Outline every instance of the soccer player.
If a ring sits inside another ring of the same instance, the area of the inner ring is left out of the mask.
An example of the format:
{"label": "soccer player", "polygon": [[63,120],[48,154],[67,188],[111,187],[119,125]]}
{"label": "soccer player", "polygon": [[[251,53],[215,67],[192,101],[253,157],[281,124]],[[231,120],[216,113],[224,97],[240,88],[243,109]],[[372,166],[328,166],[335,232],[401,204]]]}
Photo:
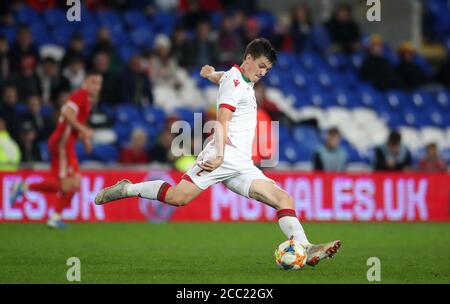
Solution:
{"label": "soccer player", "polygon": [[91,106],[97,102],[102,83],[102,75],[97,73],[91,72],[86,77],[81,88],[73,92],[65,103],[63,104],[56,128],[51,135],[48,141],[51,163],[51,168],[52,178],[43,181],[38,183],[28,184],[21,182],[15,183],[11,196],[11,204],[15,203],[19,197],[29,190],[34,191],[52,193],[57,193],[58,197],[54,213],[50,217],[47,222],[48,226],[54,228],[65,228],[66,224],[62,220],[61,216],[64,209],[70,205],[72,197],[80,188],[81,177],[75,147],[78,137],[82,140],[86,152],[89,153],[92,149],[91,138],[92,140],[92,131],[86,124],[90,114]]}
{"label": "soccer player", "polygon": [[101,190],[94,199],[97,205],[128,197],[142,197],[152,200],[156,199],[167,204],[175,206],[184,206],[195,198],[204,190],[215,183],[222,182],[229,189],[243,196],[257,200],[276,209],[280,228],[287,238],[293,238],[306,248],[308,257],[307,264],[313,266],[323,259],[332,257],[340,247],[341,241],[334,241],[326,244],[314,245],[309,242],[302,227],[296,215],[294,200],[288,193],[278,187],[275,182],[264,175],[253,163],[251,159],[253,139],[255,135],[257,107],[253,87],[256,82],[266,75],[276,61],[276,53],[268,40],[261,38],[249,42],[244,54],[243,62],[240,66],[236,65],[226,72],[215,72],[214,68],[207,66],[202,67],[201,75],[213,82],[219,84],[217,121],[213,140],[209,142],[199,155],[196,164],[185,174],[177,185],[173,186],[162,180],[148,181],[134,184],[125,179],[110,187]]}

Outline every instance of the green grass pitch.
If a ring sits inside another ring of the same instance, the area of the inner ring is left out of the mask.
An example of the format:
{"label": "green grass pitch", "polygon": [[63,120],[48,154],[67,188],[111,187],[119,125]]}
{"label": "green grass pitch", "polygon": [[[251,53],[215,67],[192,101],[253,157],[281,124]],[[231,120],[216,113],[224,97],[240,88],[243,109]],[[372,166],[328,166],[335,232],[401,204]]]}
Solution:
{"label": "green grass pitch", "polygon": [[78,257],[81,262],[81,283],[368,283],[366,275],[369,268],[366,264],[368,257],[378,257],[381,262],[381,283],[450,283],[450,224],[432,223],[305,223],[304,227],[312,243],[341,239],[344,245],[334,259],[323,261],[315,267],[307,267],[299,271],[286,271],[277,269],[273,256],[275,247],[284,240],[278,225],[274,223],[170,223],[158,224],[136,223],[89,223],[71,224],[67,231],[52,231],[43,224],[0,224],[0,283],[67,283],[66,273],[69,268],[65,263],[69,257]]}

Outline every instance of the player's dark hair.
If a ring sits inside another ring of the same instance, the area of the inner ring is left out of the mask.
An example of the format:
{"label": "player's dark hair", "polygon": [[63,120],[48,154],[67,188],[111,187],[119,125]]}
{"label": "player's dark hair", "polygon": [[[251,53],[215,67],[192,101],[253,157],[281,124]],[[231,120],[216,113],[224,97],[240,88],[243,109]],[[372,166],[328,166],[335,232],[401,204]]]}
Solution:
{"label": "player's dark hair", "polygon": [[244,61],[248,54],[249,54],[255,59],[256,59],[262,56],[266,57],[272,64],[275,64],[277,60],[277,55],[275,50],[271,44],[270,41],[264,38],[257,38],[250,42],[247,46],[244,55]]}
{"label": "player's dark hair", "polygon": [[336,127],[330,127],[332,128],[328,129],[328,134],[329,136],[336,135],[340,136],[340,132],[338,128]]}
{"label": "player's dark hair", "polygon": [[401,134],[397,131],[391,131],[390,135],[389,133],[388,141],[387,141],[389,145],[399,145],[401,142]]}
{"label": "player's dark hair", "polygon": [[85,79],[86,79],[91,76],[102,76],[102,73],[98,71],[94,70],[88,70],[86,73]]}

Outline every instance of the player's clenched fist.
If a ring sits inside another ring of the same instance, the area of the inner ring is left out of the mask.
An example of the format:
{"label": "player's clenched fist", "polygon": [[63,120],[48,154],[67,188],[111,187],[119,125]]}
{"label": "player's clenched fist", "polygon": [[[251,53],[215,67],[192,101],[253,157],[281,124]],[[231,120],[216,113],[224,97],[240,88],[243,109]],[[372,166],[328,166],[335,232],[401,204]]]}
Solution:
{"label": "player's clenched fist", "polygon": [[204,65],[201,69],[200,74],[202,77],[207,78],[211,76],[215,71],[215,68],[209,65]]}

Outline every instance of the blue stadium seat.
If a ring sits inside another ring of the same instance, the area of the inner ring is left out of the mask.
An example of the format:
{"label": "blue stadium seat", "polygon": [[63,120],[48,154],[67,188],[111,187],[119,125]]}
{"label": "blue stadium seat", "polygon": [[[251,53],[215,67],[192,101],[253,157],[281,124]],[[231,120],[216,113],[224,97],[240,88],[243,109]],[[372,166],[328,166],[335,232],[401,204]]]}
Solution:
{"label": "blue stadium seat", "polygon": [[39,47],[42,45],[52,43],[57,43],[52,35],[48,30],[44,22],[36,22],[36,23],[30,24],[30,30],[33,36],[33,40],[35,44]]}
{"label": "blue stadium seat", "polygon": [[174,30],[173,29],[177,23],[179,18],[177,14],[176,13],[166,12],[157,12],[155,13],[154,13],[151,21],[153,25],[155,33],[163,33],[167,35],[172,34],[170,33]]}
{"label": "blue stadium seat", "polygon": [[144,27],[149,28],[150,24],[145,15],[144,12],[137,10],[131,10],[124,12],[123,16],[124,22],[128,27],[132,29],[137,28],[142,28]]}
{"label": "blue stadium seat", "polygon": [[319,52],[323,53],[327,51],[331,44],[331,41],[328,34],[327,30],[322,26],[316,26],[312,28],[311,34],[314,45],[314,46]]}
{"label": "blue stadium seat", "polygon": [[14,42],[16,37],[17,30],[16,27],[12,26],[7,26],[9,27],[3,26],[0,29],[0,35],[1,35],[5,36],[8,41],[8,42],[11,46]]}
{"label": "blue stadium seat", "polygon": [[76,30],[77,29],[73,26],[65,26],[63,27],[59,27],[55,28],[52,32],[53,39],[54,39],[56,43],[62,46],[67,47],[69,43],[70,39],[75,32]]}
{"label": "blue stadium seat", "polygon": [[311,104],[318,107],[324,107],[324,106],[332,104],[332,99],[330,95],[326,92],[323,90],[317,90],[310,88],[309,93],[308,91],[307,97],[309,100],[309,104]]}
{"label": "blue stadium seat", "polygon": [[42,21],[41,20],[41,18],[38,12],[27,6],[23,6],[23,7],[17,10],[16,13],[16,18],[18,23],[21,24],[30,24],[38,22]]}
{"label": "blue stadium seat", "polygon": [[153,46],[153,41],[154,37],[153,33],[150,28],[146,27],[142,27],[140,28],[136,28],[130,32],[130,36],[129,34],[131,40],[137,48],[143,49],[148,48],[146,49],[151,49]]}
{"label": "blue stadium seat", "polygon": [[118,160],[119,152],[116,146],[114,145],[108,144],[106,145],[94,145],[93,148],[91,155],[92,153],[92,158],[98,161],[104,162],[107,163],[111,162],[115,162]]}
{"label": "blue stadium seat", "polygon": [[292,136],[295,141],[299,144],[308,145],[316,145],[320,143],[320,140],[319,135],[317,129],[311,127],[300,126],[296,127],[292,130]]}
{"label": "blue stadium seat", "polygon": [[112,35],[110,36],[114,36],[115,34],[123,32],[123,28],[122,21],[118,13],[112,10],[100,10],[98,11],[97,12],[97,19],[99,23],[99,25],[104,26],[106,26],[110,30]]}
{"label": "blue stadium seat", "polygon": [[277,57],[277,66],[281,68],[283,70],[289,70],[296,66],[296,58],[292,53],[280,52]]}
{"label": "blue stadium seat", "polygon": [[337,71],[344,71],[348,69],[350,65],[350,60],[348,56],[346,54],[342,53],[332,53],[326,57],[326,60],[329,66],[333,69]]}
{"label": "blue stadium seat", "polygon": [[117,121],[121,123],[129,123],[143,120],[143,116],[141,113],[141,109],[138,107],[132,104],[121,104],[123,105],[118,105],[116,108],[116,113]]}
{"label": "blue stadium seat", "polygon": [[281,147],[280,155],[280,159],[283,160],[287,161],[291,163],[295,163],[299,160],[300,156],[298,153],[297,148],[298,145],[295,145],[291,143],[289,144],[287,144]]}
{"label": "blue stadium seat", "polygon": [[298,60],[301,66],[305,69],[309,71],[314,70],[320,68],[326,69],[325,63],[323,61],[318,54],[310,52],[304,52],[299,55]]}
{"label": "blue stadium seat", "polygon": [[131,125],[127,123],[116,123],[113,128],[114,131],[117,135],[117,141],[119,145],[122,145],[127,143],[129,139],[129,137],[131,133]]}
{"label": "blue stadium seat", "polygon": [[138,50],[132,46],[124,45],[118,49],[118,54],[120,59],[124,62],[128,62],[129,59],[134,55],[138,53]]}
{"label": "blue stadium seat", "polygon": [[439,91],[435,96],[435,102],[441,110],[448,111],[449,108],[450,110],[450,91]]}
{"label": "blue stadium seat", "polygon": [[47,141],[42,141],[38,143],[40,154],[42,161],[47,162],[51,161],[50,160],[50,155]]}
{"label": "blue stadium seat", "polygon": [[53,28],[55,28],[61,26],[67,25],[68,22],[65,10],[52,8],[53,9],[48,9],[43,12],[43,16],[45,21],[47,25]]}
{"label": "blue stadium seat", "polygon": [[401,109],[402,107],[406,107],[411,104],[410,100],[409,100],[407,95],[403,92],[401,91],[394,90],[392,91],[388,91],[385,95],[386,100],[389,105],[391,109],[396,111]]}
{"label": "blue stadium seat", "polygon": [[146,107],[144,111],[144,118],[146,122],[150,125],[154,126],[159,129],[163,127],[165,123],[166,118],[166,114],[165,113],[162,109],[154,107]]}

